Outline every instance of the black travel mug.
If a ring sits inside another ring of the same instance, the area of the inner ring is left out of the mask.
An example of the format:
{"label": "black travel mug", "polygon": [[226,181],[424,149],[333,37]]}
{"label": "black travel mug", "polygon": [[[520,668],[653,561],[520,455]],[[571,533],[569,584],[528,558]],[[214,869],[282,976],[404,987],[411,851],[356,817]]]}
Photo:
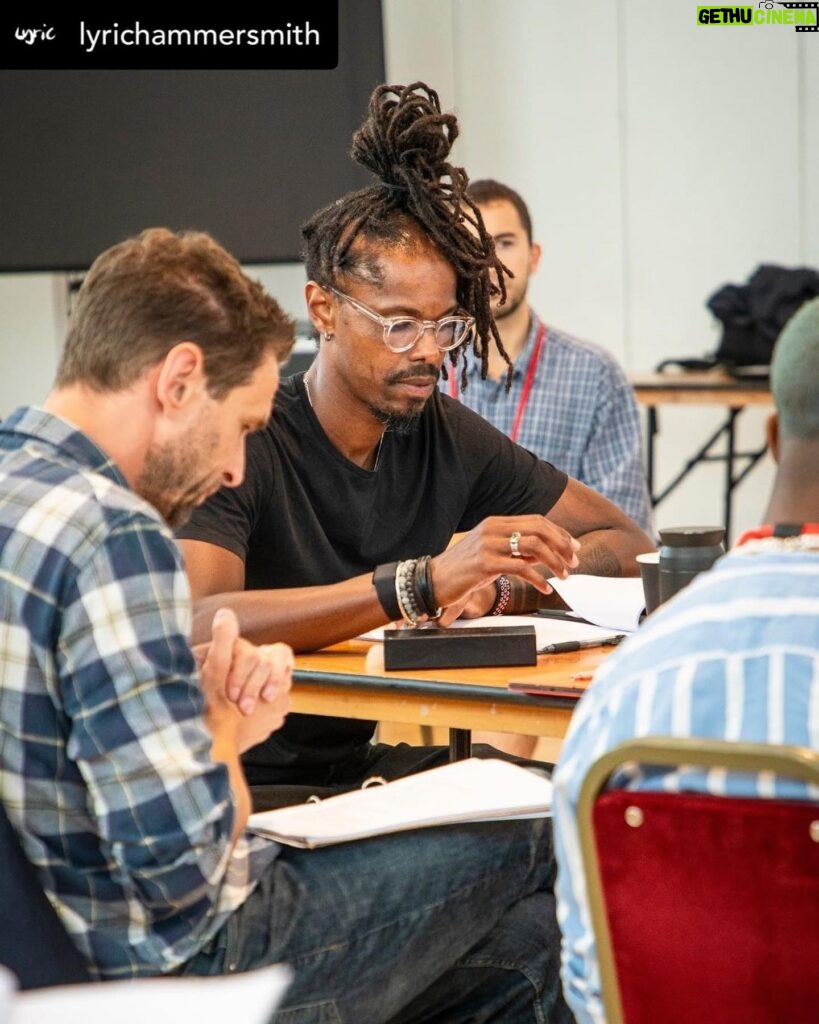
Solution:
{"label": "black travel mug", "polygon": [[659,580],[660,602],[664,603],[687,585],[700,572],[707,571],[724,552],[722,541],[726,532],[723,527],[682,527],[659,530],[662,543],[659,558]]}

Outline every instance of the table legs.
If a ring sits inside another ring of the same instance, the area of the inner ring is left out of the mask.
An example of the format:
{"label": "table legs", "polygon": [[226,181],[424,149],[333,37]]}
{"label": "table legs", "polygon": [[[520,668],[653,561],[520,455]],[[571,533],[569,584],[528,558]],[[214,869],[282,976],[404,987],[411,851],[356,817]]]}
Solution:
{"label": "table legs", "polygon": [[471,756],[471,729],[450,728],[449,733],[450,742],[449,745],[449,756],[450,762],[466,759]]}
{"label": "table legs", "polygon": [[[725,466],[724,501],[724,524],[726,532],[726,548],[730,543],[733,492],[749,472],[766,453],[766,445],[757,450],[745,452],[736,450],[736,422],[743,408],[729,408],[727,417],[717,429],[687,461],[681,470],[658,494],[655,490],[655,479],[656,437],[659,433],[659,420],[656,408],[652,406],[648,408],[647,441],[647,481],[652,503],[655,507],[676,489],[698,464],[713,461],[723,462]],[[724,434],[726,443],[725,451],[715,453],[710,450],[721,440]],[[739,458],[748,460],[740,472],[736,470]]]}

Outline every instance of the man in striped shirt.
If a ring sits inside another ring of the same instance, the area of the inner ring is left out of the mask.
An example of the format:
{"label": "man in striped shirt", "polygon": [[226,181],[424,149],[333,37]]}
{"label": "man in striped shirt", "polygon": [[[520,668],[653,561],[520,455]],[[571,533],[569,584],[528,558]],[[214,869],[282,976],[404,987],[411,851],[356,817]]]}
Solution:
{"label": "man in striped shirt", "polygon": [[[644,627],[608,660],[576,711],[555,776],[554,820],[559,867],[557,889],[563,944],[562,967],[565,993],[579,1024],[604,1021],[599,974],[585,893],[576,822],[576,808],[581,784],[590,765],[607,750],[635,736],[661,735],[800,745],[819,750],[819,299],[806,304],[785,327],[775,349],[770,380],[777,410],[768,422],[769,446],[779,466],[764,526],[745,535],[735,549],[650,618]],[[794,781],[760,776],[644,768],[632,773],[623,770],[613,783],[617,788],[687,790],[744,795],[807,798],[806,786]]]}

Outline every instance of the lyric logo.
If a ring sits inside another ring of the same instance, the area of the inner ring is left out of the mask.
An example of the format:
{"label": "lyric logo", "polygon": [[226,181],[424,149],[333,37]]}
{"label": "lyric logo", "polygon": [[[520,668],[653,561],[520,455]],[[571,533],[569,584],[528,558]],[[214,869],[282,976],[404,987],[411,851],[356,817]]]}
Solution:
{"label": "lyric logo", "polygon": [[756,7],[750,6],[697,6],[697,22],[701,25],[742,26],[777,25],[793,25],[797,32],[817,32],[819,28],[819,0],[810,0],[810,2],[779,2],[775,3],[771,0],[761,0]]}
{"label": "lyric logo", "polygon": [[37,42],[53,41],[57,38],[55,28],[47,25],[43,24],[42,28],[26,28],[17,27],[15,30],[15,39],[29,46]]}
{"label": "lyric logo", "polygon": [[105,18],[82,19],[73,11],[41,9],[37,3],[8,5],[10,11],[0,10],[0,70],[136,70],[161,69],[328,70],[337,67],[339,44],[339,0],[278,0],[259,15],[249,15],[246,21],[227,8],[221,15],[197,15],[195,20],[161,12],[147,16],[109,21]]}

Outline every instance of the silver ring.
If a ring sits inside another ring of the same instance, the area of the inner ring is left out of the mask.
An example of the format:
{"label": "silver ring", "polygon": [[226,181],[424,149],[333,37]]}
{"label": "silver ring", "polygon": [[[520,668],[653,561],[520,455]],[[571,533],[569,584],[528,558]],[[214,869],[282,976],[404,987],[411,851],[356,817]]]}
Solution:
{"label": "silver ring", "polygon": [[521,558],[522,554],[519,548],[519,543],[521,536],[520,532],[514,531],[509,538],[509,546],[512,557]]}

